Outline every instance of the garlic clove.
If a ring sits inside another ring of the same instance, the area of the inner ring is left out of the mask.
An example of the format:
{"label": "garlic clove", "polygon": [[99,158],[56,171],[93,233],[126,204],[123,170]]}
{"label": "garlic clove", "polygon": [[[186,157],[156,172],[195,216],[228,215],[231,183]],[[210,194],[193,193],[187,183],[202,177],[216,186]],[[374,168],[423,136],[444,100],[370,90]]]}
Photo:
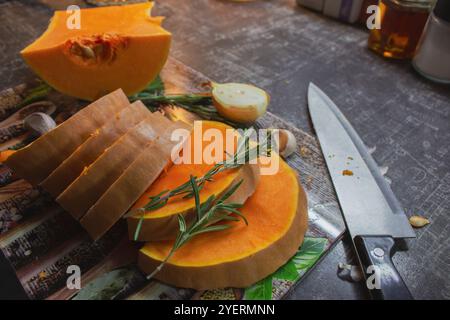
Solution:
{"label": "garlic clove", "polygon": [[212,89],[212,94],[213,102],[220,115],[230,120],[240,123],[251,123],[255,121],[266,112],[270,99],[269,95],[263,90],[252,85],[239,83],[224,83],[226,84],[211,83]]}
{"label": "garlic clove", "polygon": [[51,130],[56,127],[56,124],[52,117],[51,117],[45,113],[40,112],[36,112],[36,113],[31,114],[24,119],[24,123],[26,128],[31,131],[33,135],[39,136],[43,135]]}
{"label": "garlic clove", "polygon": [[284,129],[271,129],[275,134],[275,138],[279,149],[278,151],[280,155],[284,158],[286,158],[289,156],[297,150],[297,141],[294,135],[291,131]]}
{"label": "garlic clove", "polygon": [[411,216],[409,219],[410,224],[414,227],[416,228],[420,228],[425,226],[431,223],[430,222],[428,219],[427,219],[423,217],[419,216]]}

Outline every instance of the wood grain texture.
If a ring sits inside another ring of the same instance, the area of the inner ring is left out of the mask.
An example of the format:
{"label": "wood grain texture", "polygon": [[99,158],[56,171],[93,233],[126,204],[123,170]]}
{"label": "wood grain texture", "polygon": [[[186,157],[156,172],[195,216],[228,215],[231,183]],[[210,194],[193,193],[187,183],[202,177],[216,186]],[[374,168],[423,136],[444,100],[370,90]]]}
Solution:
{"label": "wood grain texture", "polygon": [[[429,82],[416,75],[409,64],[383,60],[366,49],[367,33],[361,29],[334,21],[312,12],[298,8],[293,0],[261,1],[243,4],[213,0],[157,1],[155,13],[167,16],[164,26],[174,34],[172,52],[173,56],[217,81],[238,81],[251,82],[268,90],[272,98],[270,111],[303,130],[300,134],[305,141],[311,141],[312,157],[320,159],[320,152],[312,137],[304,133],[313,133],[307,112],[306,93],[308,83],[312,81],[322,88],[336,103],[351,122],[369,147],[377,147],[374,156],[380,166],[388,168],[387,176],[392,182],[392,187],[408,215],[419,214],[430,218],[432,222],[428,227],[417,231],[418,238],[409,243],[409,251],[397,253],[394,259],[402,275],[416,298],[450,298],[450,259],[448,254],[450,247],[450,163],[448,159],[450,148],[450,89]],[[47,8],[36,1],[0,1],[0,61],[1,89],[16,85],[29,78],[31,74],[21,61],[17,52],[43,31],[51,14]],[[343,241],[303,282],[290,297],[295,298],[353,298],[364,297],[362,287],[343,282],[336,277],[337,263],[352,261],[348,242]],[[327,172],[317,159],[317,164],[302,168],[305,172]],[[333,210],[327,206],[332,195],[319,199],[317,210]],[[329,186],[328,177],[316,184]]]}

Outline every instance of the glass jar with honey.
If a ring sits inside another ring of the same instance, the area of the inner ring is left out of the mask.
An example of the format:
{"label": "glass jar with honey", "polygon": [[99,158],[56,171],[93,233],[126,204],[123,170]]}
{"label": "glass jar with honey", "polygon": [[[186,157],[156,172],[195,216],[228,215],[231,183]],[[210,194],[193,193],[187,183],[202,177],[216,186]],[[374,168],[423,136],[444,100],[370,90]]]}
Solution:
{"label": "glass jar with honey", "polygon": [[369,48],[381,55],[385,57],[399,59],[409,59],[413,57],[418,43],[432,8],[434,4],[435,0],[380,0],[379,3],[381,29],[372,29],[369,37]]}

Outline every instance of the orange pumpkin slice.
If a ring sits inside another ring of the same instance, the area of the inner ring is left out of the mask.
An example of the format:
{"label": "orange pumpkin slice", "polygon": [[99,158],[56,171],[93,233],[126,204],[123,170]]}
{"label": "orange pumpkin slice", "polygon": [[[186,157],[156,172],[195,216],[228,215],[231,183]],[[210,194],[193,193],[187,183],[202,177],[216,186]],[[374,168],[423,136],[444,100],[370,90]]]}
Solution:
{"label": "orange pumpkin slice", "polygon": [[83,99],[94,100],[107,93],[120,88],[128,95],[138,92],[145,88],[147,84],[154,80],[166,62],[169,53],[171,38],[171,34],[161,27],[162,17],[151,17],[150,13],[153,3],[148,2],[139,4],[83,9],[70,15],[65,11],[56,11],[47,30],[34,42],[21,52],[24,59],[31,68],[42,78],[57,90],[66,94]]}
{"label": "orange pumpkin slice", "polygon": [[[226,230],[201,234],[176,251],[155,278],[171,285],[202,290],[229,287],[247,287],[273,273],[293,256],[303,241],[307,226],[307,202],[305,194],[298,182],[296,172],[280,159],[280,166],[278,172],[274,175],[262,175],[259,183],[255,192],[240,210],[248,220],[248,226],[243,222],[233,222],[233,227]],[[172,241],[148,242],[139,252],[138,265],[142,271],[149,274],[165,259],[172,246]]]}
{"label": "orange pumpkin slice", "polygon": [[[183,194],[170,199],[166,205],[156,210],[145,212],[138,238],[135,240],[144,241],[151,241],[175,238],[177,232],[178,226],[177,214],[186,214],[186,220],[190,220],[192,210],[196,204],[194,198],[183,199]],[[168,170],[161,175],[140,198],[133,207],[133,209],[144,207],[149,201],[149,197],[160,193],[165,190],[171,190],[189,180],[190,176],[201,177],[214,166],[214,163],[206,164],[206,157],[201,159],[200,163],[193,163],[195,159],[195,155],[199,150],[198,143],[194,142],[197,128],[194,127],[194,131],[188,139],[189,143],[185,148],[191,150],[189,161],[171,166]],[[248,165],[240,168],[224,171],[214,176],[213,182],[206,182],[200,193],[200,202],[204,202],[212,195],[218,195],[224,192],[235,183],[244,178],[245,184],[240,187],[240,201],[243,203],[249,195],[253,192],[259,176],[259,172],[258,167]],[[201,121],[202,127],[197,132],[204,138],[208,129],[218,130],[224,138],[227,134],[227,130],[233,130],[230,126],[219,122],[209,121]],[[141,212],[127,218],[128,222],[129,237],[134,240],[135,231],[142,216]],[[203,142],[200,151],[204,151],[210,144]],[[226,158],[226,152],[220,155],[220,161]],[[223,139],[223,150],[226,150],[226,139]],[[231,137],[237,139],[236,134]]]}

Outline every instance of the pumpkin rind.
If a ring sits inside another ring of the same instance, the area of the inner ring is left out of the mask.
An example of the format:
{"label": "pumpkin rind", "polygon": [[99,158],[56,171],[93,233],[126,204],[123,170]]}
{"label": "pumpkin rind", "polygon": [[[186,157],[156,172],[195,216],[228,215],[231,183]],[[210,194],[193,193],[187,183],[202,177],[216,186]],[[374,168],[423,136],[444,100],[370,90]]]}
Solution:
{"label": "pumpkin rind", "polygon": [[40,185],[55,198],[69,186],[82,172],[84,168],[90,165],[103,153],[105,149],[109,147],[124,134],[145,118],[153,115],[139,100],[121,111],[109,122],[97,130],[71,155],[54,170]]}
{"label": "pumpkin rind", "polygon": [[175,122],[169,124],[158,140],[150,143],[124,172],[108,189],[83,217],[80,222],[94,240],[100,238],[109,228],[113,226],[129,208],[155,180],[169,163],[171,154],[176,143],[169,140],[171,131],[180,128],[189,128],[181,122]]}
{"label": "pumpkin rind", "polygon": [[[199,235],[177,251],[154,278],[172,285],[200,290],[229,287],[247,287],[273,273],[293,256],[303,241],[307,226],[307,202],[305,193],[298,182],[296,174],[284,161],[280,160],[282,169],[275,176],[261,176],[261,180],[255,193],[246,203],[240,211],[246,215],[250,225],[246,227],[242,223],[227,230]],[[149,242],[139,251],[138,264],[143,273],[151,273],[159,265],[170,249],[171,242]],[[288,204],[286,211],[272,211],[284,203]],[[283,190],[266,191],[275,186],[280,187],[280,182],[283,186]],[[270,225],[275,223],[282,227],[280,231]],[[233,242],[239,241],[240,246]]]}
{"label": "pumpkin rind", "polygon": [[154,3],[142,3],[131,5],[84,9],[80,10],[80,28],[67,28],[68,16],[66,11],[56,11],[46,32],[38,39],[21,52],[22,56],[29,66],[42,78],[53,87],[59,91],[75,97],[87,100],[93,100],[118,88],[122,88],[127,95],[135,94],[145,88],[147,84],[154,80],[166,62],[169,53],[171,38],[171,34],[162,28],[160,17],[151,17],[149,13]]}
{"label": "pumpkin rind", "polygon": [[75,180],[56,200],[61,206],[77,219],[81,218],[87,211],[127,168],[143,148],[158,137],[158,131],[154,128],[155,121],[151,118],[147,118],[142,121],[120,138],[110,147]]}
{"label": "pumpkin rind", "polygon": [[122,90],[118,89],[94,102],[83,109],[58,126],[29,145],[19,150],[10,156],[6,161],[6,165],[12,169],[19,176],[36,185],[41,182],[85,141],[89,138],[92,133],[99,127],[110,121],[111,115],[119,112],[130,105],[128,99]]}

